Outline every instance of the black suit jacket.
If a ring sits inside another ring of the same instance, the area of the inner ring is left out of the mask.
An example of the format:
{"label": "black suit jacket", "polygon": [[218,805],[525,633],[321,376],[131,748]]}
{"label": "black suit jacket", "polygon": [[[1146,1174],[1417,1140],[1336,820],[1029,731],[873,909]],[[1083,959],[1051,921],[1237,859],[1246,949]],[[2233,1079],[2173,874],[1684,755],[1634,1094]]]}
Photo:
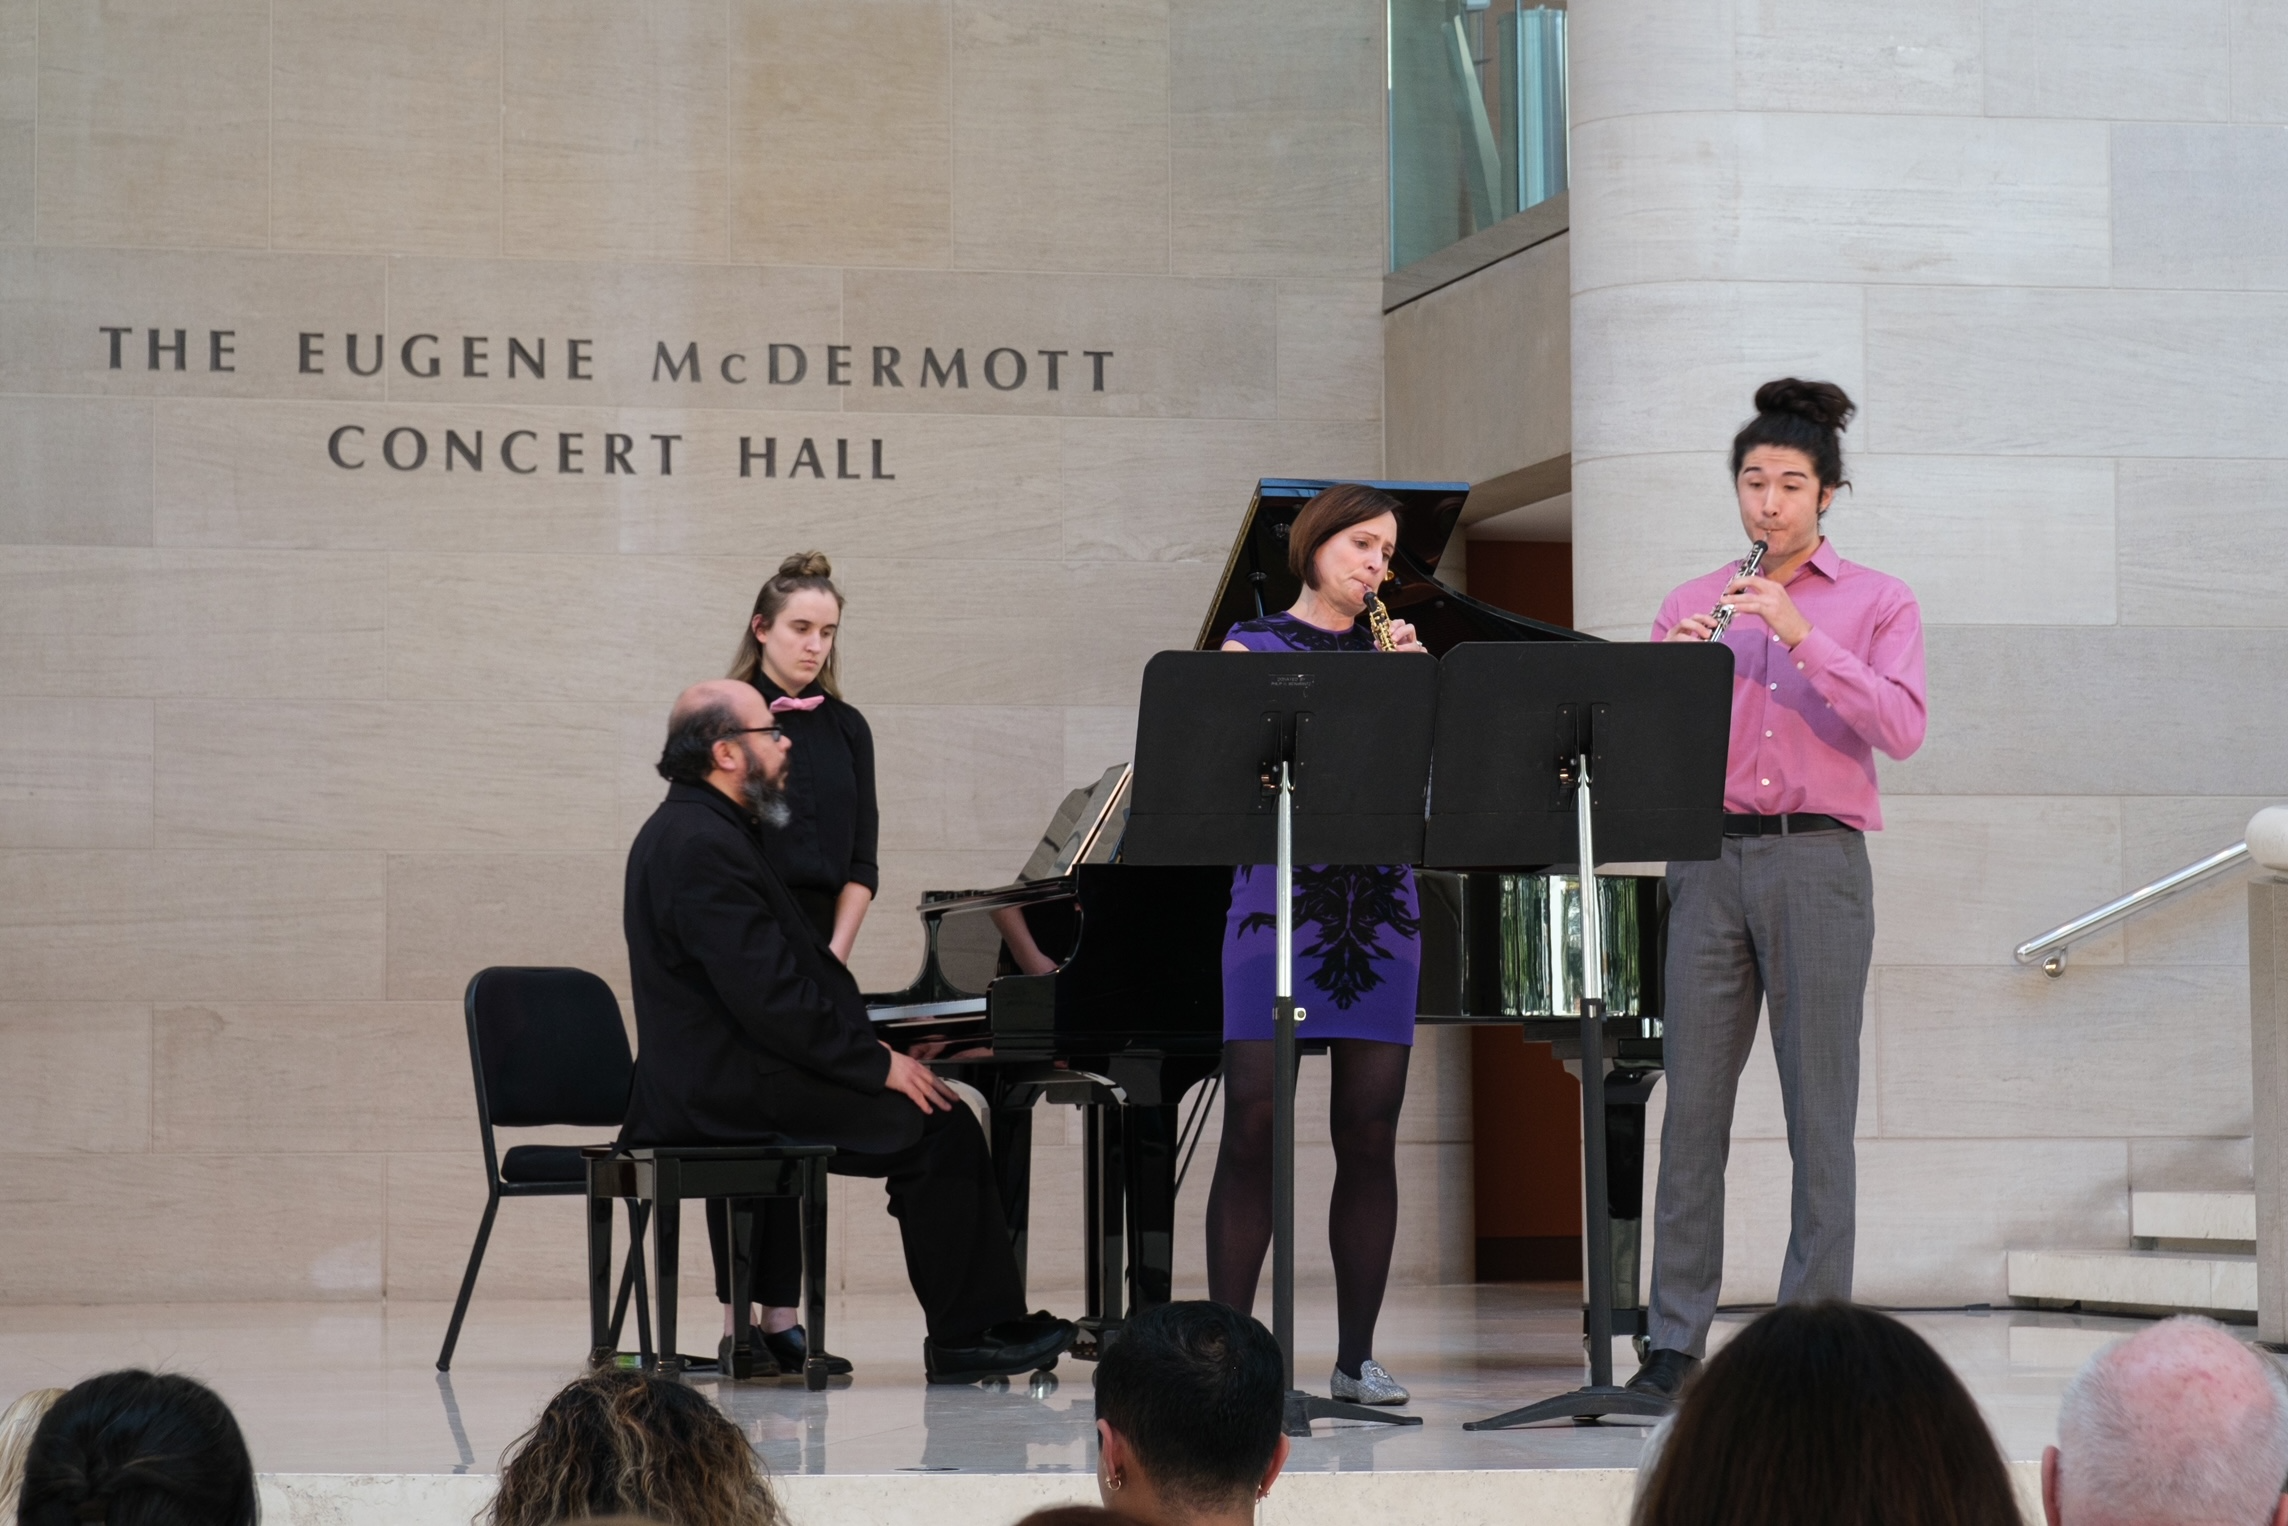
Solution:
{"label": "black suit jacket", "polygon": [[712,786],[676,783],[636,837],[628,858],[623,912],[638,1032],[638,1060],[622,1141],[629,1145],[744,1141],[773,1131],[773,1100],[811,1080],[873,1097],[883,1092],[891,1058],[872,1032],[858,985],[796,906],[765,857],[758,826]]}

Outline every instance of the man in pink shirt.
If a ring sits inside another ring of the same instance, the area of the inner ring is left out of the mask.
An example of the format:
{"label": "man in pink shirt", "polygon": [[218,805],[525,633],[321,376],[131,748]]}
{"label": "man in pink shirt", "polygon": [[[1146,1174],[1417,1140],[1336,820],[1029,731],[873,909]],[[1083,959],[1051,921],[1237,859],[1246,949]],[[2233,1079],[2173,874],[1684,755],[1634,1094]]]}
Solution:
{"label": "man in pink shirt", "polygon": [[[1647,1359],[1629,1386],[1674,1396],[1700,1361],[1718,1300],[1723,1264],[1724,1174],[1738,1078],[1751,1050],[1760,1006],[1768,1004],[1793,1162],[1792,1225],[1780,1287],[1781,1300],[1851,1297],[1855,1234],[1855,1127],[1863,1001],[1873,939],[1872,891],[1863,833],[1882,826],[1873,751],[1904,759],[1922,743],[1926,723],[1920,610],[1905,583],[1839,557],[1819,526],[1843,480],[1839,436],[1855,407],[1839,387],[1788,378],[1757,389],[1757,416],[1736,437],[1730,458],[1743,528],[1766,547],[1758,576],[1727,567],[1682,585],[1666,598],[1652,631],[1655,641],[1724,640],[1735,658],[1723,855],[1712,861],[1670,863],[1665,1045],[1668,1092],[1658,1181]],[[1712,612],[1721,604],[1734,612],[1724,631]]]}

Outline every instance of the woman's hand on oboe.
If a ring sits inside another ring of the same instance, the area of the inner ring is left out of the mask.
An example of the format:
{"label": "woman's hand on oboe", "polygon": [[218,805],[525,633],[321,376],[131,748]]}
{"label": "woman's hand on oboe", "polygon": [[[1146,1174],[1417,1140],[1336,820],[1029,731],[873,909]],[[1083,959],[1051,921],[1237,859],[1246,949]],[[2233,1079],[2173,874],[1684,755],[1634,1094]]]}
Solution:
{"label": "woman's hand on oboe", "polygon": [[1407,652],[1426,652],[1427,648],[1420,640],[1415,629],[1409,621],[1393,620],[1390,625],[1390,634],[1396,651]]}

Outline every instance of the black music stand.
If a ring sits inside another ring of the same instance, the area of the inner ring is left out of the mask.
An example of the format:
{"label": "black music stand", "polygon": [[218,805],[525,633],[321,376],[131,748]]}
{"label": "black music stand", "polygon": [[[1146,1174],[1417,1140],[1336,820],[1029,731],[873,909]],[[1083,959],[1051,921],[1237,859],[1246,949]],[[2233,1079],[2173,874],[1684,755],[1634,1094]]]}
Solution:
{"label": "black music stand", "polygon": [[1488,643],[1461,645],[1446,655],[1441,671],[1436,779],[1423,864],[1459,868],[1574,862],[1581,875],[1582,971],[1580,1025],[1589,1385],[1570,1393],[1466,1424],[1469,1430],[1503,1429],[1560,1418],[1589,1424],[1607,1416],[1660,1417],[1674,1401],[1616,1386],[1612,1372],[1612,1260],[1603,1066],[1604,979],[1602,915],[1592,867],[1602,861],[1711,859],[1721,854],[1723,793],[1729,732],[1732,655],[1721,643],[1559,645]]}
{"label": "black music stand", "polygon": [[1163,652],[1149,661],[1143,681],[1132,798],[1121,856],[1131,864],[1276,864],[1277,948],[1274,1009],[1273,1330],[1284,1357],[1286,1435],[1307,1435],[1313,1418],[1337,1418],[1388,1424],[1421,1424],[1421,1419],[1299,1391],[1294,1374],[1294,1081],[1297,1025],[1307,1014],[1293,1003],[1291,874],[1294,863],[1415,863],[1421,854],[1438,668],[1428,654]]}

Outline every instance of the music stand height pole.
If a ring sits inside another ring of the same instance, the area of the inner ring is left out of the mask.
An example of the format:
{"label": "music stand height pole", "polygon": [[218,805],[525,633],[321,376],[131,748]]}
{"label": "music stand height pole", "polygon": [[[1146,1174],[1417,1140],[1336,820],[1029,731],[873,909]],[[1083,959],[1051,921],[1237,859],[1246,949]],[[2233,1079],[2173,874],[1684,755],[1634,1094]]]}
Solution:
{"label": "music stand height pole", "polygon": [[1296,1061],[1296,1024],[1304,1017],[1293,1001],[1292,823],[1293,787],[1290,762],[1279,762],[1275,879],[1276,917],[1273,1132],[1273,1332],[1282,1352],[1285,1390],[1295,1390],[1294,1289],[1294,1096]]}
{"label": "music stand height pole", "polygon": [[1575,761],[1583,967],[1579,1014],[1581,1048],[1586,1212],[1584,1216],[1590,1379],[1592,1389],[1611,1388],[1612,1261],[1607,1144],[1603,1068],[1603,1030],[1605,998],[1601,899],[1594,870],[1593,805],[1589,758],[1585,750]]}

